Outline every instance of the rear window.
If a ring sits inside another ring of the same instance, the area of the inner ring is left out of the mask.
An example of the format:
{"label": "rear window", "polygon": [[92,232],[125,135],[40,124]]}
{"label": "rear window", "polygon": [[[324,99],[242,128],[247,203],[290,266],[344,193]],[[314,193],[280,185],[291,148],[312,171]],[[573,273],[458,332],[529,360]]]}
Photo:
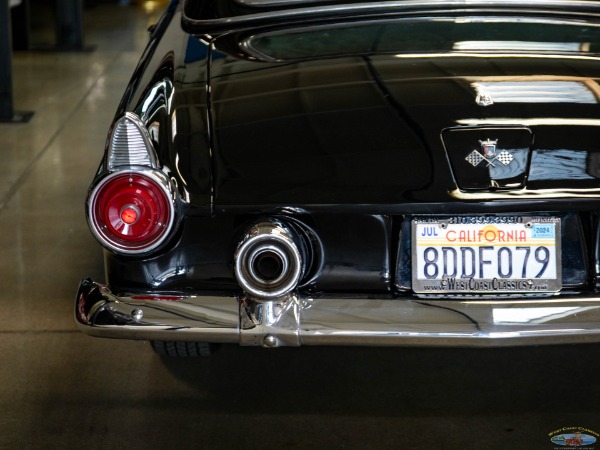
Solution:
{"label": "rear window", "polygon": [[392,53],[402,54],[447,52],[486,53],[515,53],[597,55],[600,51],[600,28],[589,24],[542,21],[480,20],[461,20],[454,18],[431,21],[403,20],[385,22],[305,27],[257,34],[245,39],[244,46],[249,52],[260,59],[283,60],[296,60],[350,54]]}

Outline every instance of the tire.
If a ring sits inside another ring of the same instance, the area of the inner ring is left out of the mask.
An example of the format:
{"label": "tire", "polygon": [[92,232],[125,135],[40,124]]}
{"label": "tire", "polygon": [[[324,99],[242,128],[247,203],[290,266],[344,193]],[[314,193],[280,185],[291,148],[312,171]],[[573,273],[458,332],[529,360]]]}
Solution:
{"label": "tire", "polygon": [[210,357],[215,351],[217,346],[216,344],[212,344],[197,342],[169,341],[151,341],[151,346],[156,353],[162,357]]}

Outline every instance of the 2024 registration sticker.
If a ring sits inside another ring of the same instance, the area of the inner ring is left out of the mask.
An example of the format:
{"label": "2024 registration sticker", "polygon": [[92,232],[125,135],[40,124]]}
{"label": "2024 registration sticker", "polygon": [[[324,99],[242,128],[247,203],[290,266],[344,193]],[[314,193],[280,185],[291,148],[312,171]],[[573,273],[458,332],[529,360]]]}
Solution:
{"label": "2024 registration sticker", "polygon": [[412,222],[413,262],[413,291],[420,293],[491,293],[514,292],[555,292],[561,289],[560,256],[560,219],[555,217],[523,217],[504,221],[497,218],[462,218],[417,219]]}

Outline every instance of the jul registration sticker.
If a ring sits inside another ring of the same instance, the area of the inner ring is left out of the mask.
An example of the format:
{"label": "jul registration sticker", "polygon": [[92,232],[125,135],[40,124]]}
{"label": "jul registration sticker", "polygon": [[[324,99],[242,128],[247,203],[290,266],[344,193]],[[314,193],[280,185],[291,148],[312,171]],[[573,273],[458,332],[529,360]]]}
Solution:
{"label": "jul registration sticker", "polygon": [[412,224],[412,278],[413,290],[418,293],[479,293],[558,292],[561,288],[560,217],[523,217],[517,216],[467,217],[413,219]]}

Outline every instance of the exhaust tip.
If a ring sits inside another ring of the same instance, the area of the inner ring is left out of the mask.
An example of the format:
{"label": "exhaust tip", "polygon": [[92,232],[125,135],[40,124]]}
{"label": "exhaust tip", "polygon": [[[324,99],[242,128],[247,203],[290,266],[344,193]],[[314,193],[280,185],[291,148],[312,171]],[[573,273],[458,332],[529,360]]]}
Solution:
{"label": "exhaust tip", "polygon": [[260,299],[272,299],[285,296],[296,288],[304,273],[304,262],[293,232],[280,223],[264,222],[253,226],[240,243],[234,257],[234,271],[236,279],[244,291],[253,297]]}
{"label": "exhaust tip", "polygon": [[286,266],[287,266],[284,256],[279,253],[276,249],[264,249],[256,254],[255,258],[250,264],[250,268],[254,273],[256,277],[265,281],[266,282],[275,282],[285,275]]}

